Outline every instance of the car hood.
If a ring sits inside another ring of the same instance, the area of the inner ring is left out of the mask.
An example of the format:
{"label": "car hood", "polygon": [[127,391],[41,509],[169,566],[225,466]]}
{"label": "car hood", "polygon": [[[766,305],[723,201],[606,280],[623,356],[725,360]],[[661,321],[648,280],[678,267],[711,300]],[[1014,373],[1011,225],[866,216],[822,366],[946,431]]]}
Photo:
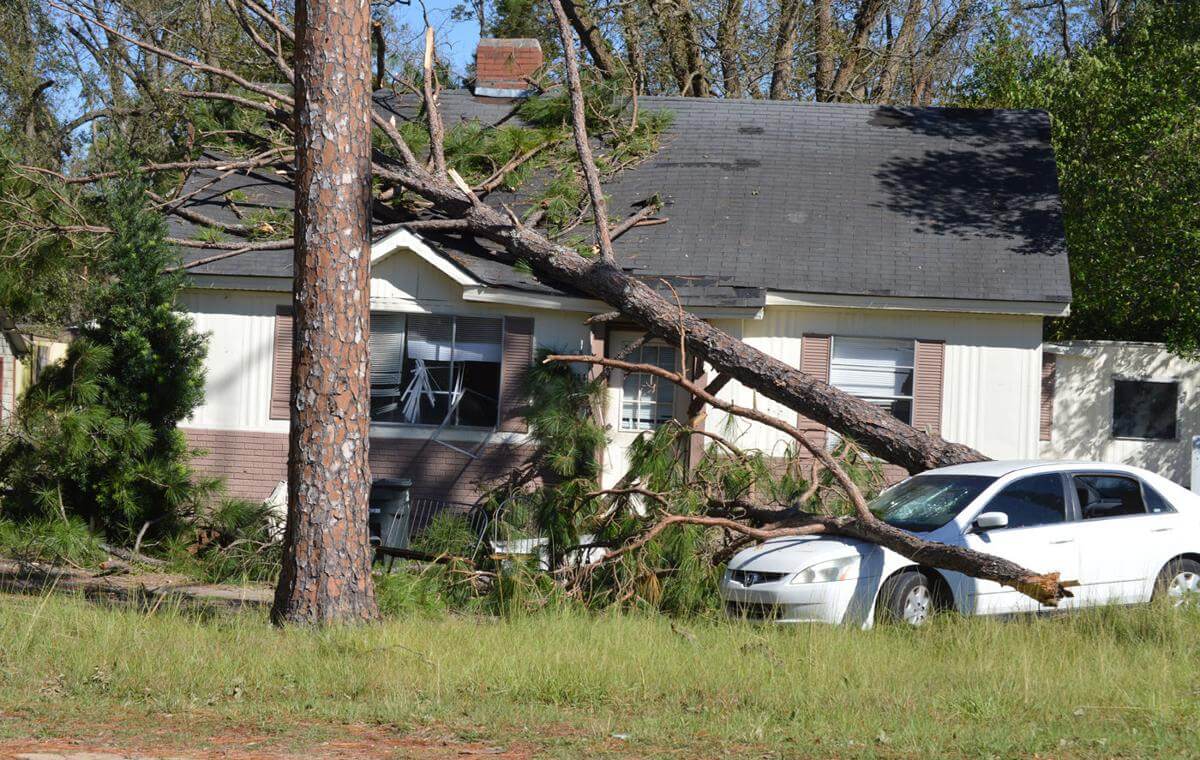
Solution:
{"label": "car hood", "polygon": [[777,573],[792,573],[822,562],[849,556],[859,556],[864,564],[882,564],[884,550],[877,545],[848,538],[819,536],[773,539],[755,547],[744,550],[733,557],[728,566],[732,570],[748,570]]}

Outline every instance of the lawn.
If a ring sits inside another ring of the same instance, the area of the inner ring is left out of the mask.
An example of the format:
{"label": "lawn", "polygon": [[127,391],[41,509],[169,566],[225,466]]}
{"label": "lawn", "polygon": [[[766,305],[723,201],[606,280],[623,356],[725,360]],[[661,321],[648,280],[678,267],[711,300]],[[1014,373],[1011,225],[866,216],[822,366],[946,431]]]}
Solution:
{"label": "lawn", "polygon": [[1157,608],[1112,609],[1084,615],[1003,622],[946,617],[924,630],[761,626],[721,621],[677,621],[651,616],[557,612],[508,620],[453,616],[417,616],[356,629],[276,631],[257,613],[210,620],[163,608],[147,614],[104,607],[69,598],[0,596],[0,756],[37,745],[203,755],[219,747],[231,756],[561,756],[599,755],[648,757],[775,756],[902,757],[959,756],[1148,757],[1193,756],[1200,742],[1200,614]]}

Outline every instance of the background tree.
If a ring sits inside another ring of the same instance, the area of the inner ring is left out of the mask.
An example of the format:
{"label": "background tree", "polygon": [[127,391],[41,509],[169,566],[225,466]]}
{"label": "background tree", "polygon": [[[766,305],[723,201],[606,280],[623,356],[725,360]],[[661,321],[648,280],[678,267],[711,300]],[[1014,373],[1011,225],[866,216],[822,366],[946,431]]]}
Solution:
{"label": "background tree", "polygon": [[1200,14],[1197,3],[1144,3],[1120,16],[1120,25],[1113,37],[1098,36],[1087,46],[1076,46],[1070,58],[1052,51],[1039,52],[1032,40],[999,17],[992,22],[987,43],[980,47],[963,90],[963,103],[973,106],[1044,109],[1050,112],[1074,289],[1071,317],[1051,324],[1050,337],[1166,341],[1176,352],[1200,351]]}
{"label": "background tree", "polygon": [[195,478],[190,466],[191,452],[176,425],[203,400],[205,339],[192,329],[191,319],[176,310],[176,296],[183,283],[182,273],[163,273],[177,262],[177,254],[164,241],[164,218],[145,207],[145,184],[137,180],[121,180],[108,186],[104,206],[113,233],[106,240],[98,284],[91,293],[87,311],[96,318],[82,327],[63,365],[50,367],[22,400],[0,454],[0,468],[8,487],[2,510],[11,517],[83,518],[112,540],[130,543],[149,524],[153,536],[173,533],[184,515],[196,512],[214,484]]}

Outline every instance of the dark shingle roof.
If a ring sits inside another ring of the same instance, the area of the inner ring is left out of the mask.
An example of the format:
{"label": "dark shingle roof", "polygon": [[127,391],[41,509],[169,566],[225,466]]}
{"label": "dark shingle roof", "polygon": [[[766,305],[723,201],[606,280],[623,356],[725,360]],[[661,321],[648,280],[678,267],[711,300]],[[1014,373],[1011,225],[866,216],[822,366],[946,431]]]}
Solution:
{"label": "dark shingle roof", "polygon": [[[617,241],[618,259],[634,273],[652,279],[667,273],[686,289],[688,303],[753,304],[765,291],[1067,303],[1071,297],[1060,204],[1047,116],[1041,112],[889,107],[647,96],[640,107],[671,110],[674,119],[655,155],[606,184],[614,217],[634,212],[637,203],[657,193],[664,201],[668,224],[634,228]],[[493,123],[512,117],[512,104],[482,101],[461,90],[441,96],[447,126],[464,119]],[[290,275],[290,252],[256,252],[197,269],[201,273]],[[546,291],[526,276],[502,266],[478,261],[465,248],[453,257],[487,283]],[[409,103],[388,103],[402,118],[412,115]],[[271,181],[253,183],[257,190],[273,193],[280,187]],[[454,241],[442,238],[434,244],[454,248]]]}

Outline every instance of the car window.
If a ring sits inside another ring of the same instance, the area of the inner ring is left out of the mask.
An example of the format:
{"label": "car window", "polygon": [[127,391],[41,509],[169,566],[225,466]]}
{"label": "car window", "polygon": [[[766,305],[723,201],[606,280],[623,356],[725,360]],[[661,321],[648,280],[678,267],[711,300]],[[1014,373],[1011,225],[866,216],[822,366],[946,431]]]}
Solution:
{"label": "car window", "polygon": [[1095,519],[1119,516],[1146,514],[1146,506],[1143,500],[1140,483],[1133,478],[1111,475],[1075,475],[1074,481],[1083,519]]}
{"label": "car window", "polygon": [[1163,514],[1172,513],[1176,511],[1165,498],[1154,489],[1143,483],[1142,489],[1148,511],[1153,514]]}
{"label": "car window", "polygon": [[1061,477],[1056,472],[1025,478],[1009,485],[990,501],[983,511],[988,512],[1002,512],[1008,516],[1008,529],[1060,523],[1066,521],[1066,501]]}
{"label": "car window", "polygon": [[895,527],[914,532],[932,531],[943,526],[958,514],[996,478],[985,476],[951,475],[922,475],[911,478],[884,492],[870,503],[870,508],[876,516]]}

